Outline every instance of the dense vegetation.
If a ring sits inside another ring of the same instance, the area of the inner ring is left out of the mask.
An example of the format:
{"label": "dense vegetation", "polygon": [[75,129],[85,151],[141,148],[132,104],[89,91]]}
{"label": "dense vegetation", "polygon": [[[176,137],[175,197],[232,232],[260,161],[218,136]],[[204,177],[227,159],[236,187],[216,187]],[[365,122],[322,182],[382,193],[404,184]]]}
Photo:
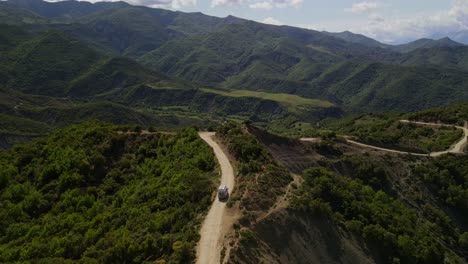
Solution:
{"label": "dense vegetation", "polygon": [[297,192],[292,205],[293,209],[321,216],[331,217],[351,231],[364,238],[369,247],[376,252],[377,259],[381,259],[382,263],[442,263],[446,261],[456,263],[457,259],[453,254],[444,247],[448,244],[455,248],[460,246],[458,241],[464,237],[452,227],[449,220],[443,220],[444,215],[440,221],[445,221],[446,226],[438,222],[432,222],[419,216],[418,212],[383,191],[365,184],[362,180],[339,176],[334,173],[322,168],[309,169],[304,174],[304,182],[302,186]]}
{"label": "dense vegetation", "polygon": [[[130,5],[122,2],[92,4],[78,1],[46,2],[39,0],[7,0],[0,3],[0,148],[51,133],[56,128],[90,119],[104,120],[115,123],[167,127],[207,123],[202,120],[249,119],[279,133],[295,136],[322,136],[324,141],[302,150],[300,141],[284,140],[300,150],[311,155],[297,163],[324,165],[335,171],[315,168],[304,172],[304,184],[300,187],[287,170],[278,163],[254,135],[254,128],[227,122],[216,130],[236,160],[237,185],[227,206],[239,206],[242,216],[235,228],[241,254],[255,244],[257,221],[287,202],[290,190],[299,187],[291,209],[309,216],[329,218],[364,241],[377,260],[387,263],[431,263],[454,262],[468,251],[467,202],[467,161],[465,157],[447,156],[432,160],[397,159],[392,163],[378,163],[369,155],[343,155],[350,147],[342,147],[334,132],[321,131],[317,122],[324,118],[371,111],[413,111],[468,101],[466,48],[449,40],[422,40],[402,46],[389,46],[352,33],[332,34],[284,26],[278,27],[232,17],[218,18],[196,13],[185,13]],[[214,163],[210,148],[198,138],[194,129],[185,129],[177,135],[150,134],[124,133],[127,128],[90,122],[58,131],[51,136],[0,153],[0,262],[74,262],[95,263],[192,262],[200,217],[208,207],[213,188],[211,180]],[[463,125],[468,119],[466,103],[410,114],[372,114],[341,120],[330,126],[334,130],[374,144],[426,152],[443,150],[460,137],[461,131],[449,128],[436,129],[398,123],[398,118]],[[399,171],[390,178],[391,170]]]}
{"label": "dense vegetation", "polygon": [[10,90],[6,90],[0,89],[0,108],[2,112],[0,124],[0,148],[7,148],[11,146],[15,143],[24,142],[36,137],[46,135],[55,129],[69,125],[79,123],[88,120],[97,120],[119,124],[128,124],[139,125],[147,128],[151,126],[172,130],[177,128],[194,125],[207,126],[211,124],[212,120],[207,121],[198,119],[194,116],[188,117],[178,116],[173,113],[158,113],[152,114],[145,110],[143,111],[136,110],[116,103],[104,102],[87,103],[75,102],[65,98],[59,98],[43,96],[33,96]]}
{"label": "dense vegetation", "polygon": [[[290,27],[278,27],[232,17],[218,18],[196,13],[184,13],[130,5],[120,2],[95,4],[75,2],[52,3],[28,0],[24,1],[10,0],[0,4],[0,22],[19,25],[27,25],[40,35],[34,37],[35,41],[19,45],[20,49],[13,52],[12,60],[18,62],[16,69],[11,69],[11,73],[25,74],[25,78],[11,81],[11,75],[2,73],[0,65],[0,79],[10,78],[10,83],[18,85],[24,91],[45,94],[64,94],[76,96],[88,96],[143,83],[147,84],[164,80],[166,89],[179,85],[178,81],[168,81],[164,76],[144,68],[128,58],[116,62],[109,58],[116,55],[127,56],[138,61],[148,68],[190,81],[217,89],[224,87],[235,91],[222,94],[226,97],[236,95],[235,90],[264,91],[267,98],[282,97],[276,93],[286,93],[300,96],[302,101],[310,99],[329,101],[351,112],[393,110],[412,111],[447,105],[468,100],[466,66],[464,47],[450,40],[424,40],[406,45],[415,52],[403,54],[405,50],[373,41],[351,33],[338,35]],[[337,115],[335,111],[331,112],[312,111],[310,120],[315,121],[317,116]],[[37,83],[38,87],[26,87],[33,82]],[[19,17],[8,23],[8,19],[15,15]],[[116,66],[127,63],[128,69]],[[19,51],[24,51],[25,56],[21,57]],[[67,44],[71,49],[62,50]]]}
{"label": "dense vegetation", "polygon": [[291,34],[282,35],[281,30],[246,22],[247,23],[230,25],[206,36],[191,36],[173,40],[159,48],[142,56],[139,61],[150,68],[186,79],[236,90],[248,90],[295,94],[303,97],[327,99],[331,97],[349,110],[390,110],[413,111],[467,100],[468,95],[463,88],[467,81],[463,69],[450,70],[421,67],[417,64],[412,64],[405,67],[375,62],[363,62],[359,60],[347,60],[343,57],[354,55],[345,55],[340,48],[345,44],[338,41],[324,45],[330,39],[324,40],[313,32],[294,32],[304,38]]}
{"label": "dense vegetation", "polygon": [[[468,252],[467,247],[468,228],[466,224],[467,212],[467,159],[460,155],[446,155],[436,158],[421,158],[392,155],[380,155],[364,154],[333,137],[314,144],[302,144],[295,140],[272,135],[248,124],[244,127],[224,126],[218,133],[229,136],[225,139],[236,158],[243,161],[238,163],[238,182],[240,191],[247,185],[246,191],[238,193],[236,189],[232,198],[238,201],[243,214],[235,233],[238,240],[234,247],[234,260],[252,262],[271,257],[271,263],[282,263],[283,258],[297,261],[303,258],[324,260],[329,256],[332,260],[354,258],[356,254],[363,254],[368,260],[380,263],[464,263]],[[256,192],[261,192],[260,186],[271,186],[269,182],[262,178],[263,174],[271,166],[279,173],[271,174],[278,183],[278,188],[269,187],[271,200],[262,207],[260,202],[266,201]],[[292,172],[302,175],[301,179],[287,177],[288,171],[275,163],[284,164]],[[305,167],[311,168],[302,173],[297,170]],[[344,244],[355,244],[351,251]],[[264,164],[259,170],[256,161]],[[326,245],[317,245],[317,241],[321,241]],[[271,163],[271,155],[277,159]],[[263,185],[255,185],[261,179]]]}
{"label": "dense vegetation", "polygon": [[[88,47],[84,44],[57,31],[50,31],[37,35],[15,26],[0,25],[0,56],[4,62],[0,67],[0,111],[3,117],[1,130],[0,147],[5,148],[15,143],[28,140],[34,137],[49,133],[52,129],[93,119],[122,124],[136,124],[147,127],[152,125],[167,128],[181,127],[187,125],[204,125],[209,122],[195,119],[194,112],[213,114],[219,116],[239,115],[243,118],[263,119],[280,118],[287,114],[285,108],[275,102],[249,97],[238,98],[207,93],[193,89],[193,85],[175,80],[163,75],[146,69],[131,59],[124,57],[110,57]],[[188,108],[183,114],[174,111],[154,112],[147,111],[172,106]]]}
{"label": "dense vegetation", "polygon": [[468,103],[460,104],[451,105],[447,107],[441,108],[430,109],[414,113],[407,114],[406,116],[408,119],[421,121],[432,122],[441,122],[447,124],[453,124],[461,126],[465,126],[465,122],[468,122]]}
{"label": "dense vegetation", "polygon": [[[398,122],[408,116],[403,115],[384,113],[378,114],[370,114],[346,118],[335,122],[329,126],[343,134],[357,137],[359,141],[374,145],[397,149],[429,153],[427,152],[442,151],[448,149],[451,145],[459,140],[464,134],[462,130],[451,127],[444,127],[434,128],[434,127]],[[410,114],[410,117],[418,121],[423,120],[427,120],[423,117],[429,117],[430,111],[425,112]]]}
{"label": "dense vegetation", "polygon": [[459,214],[462,219],[468,219],[468,156],[455,156],[449,155],[436,159],[424,164],[418,164],[414,169],[414,175],[427,185],[429,189],[439,201],[452,208]]}
{"label": "dense vegetation", "polygon": [[0,152],[0,262],[33,261],[61,263],[67,260],[91,263],[141,263],[147,261],[164,260],[170,263],[191,262],[194,257],[194,247],[198,239],[198,226],[201,214],[207,210],[214,187],[211,181],[212,173],[215,164],[211,149],[199,139],[195,129],[187,129],[175,135],[126,133],[119,132],[126,128],[97,123],[90,122],[60,130],[49,137]]}

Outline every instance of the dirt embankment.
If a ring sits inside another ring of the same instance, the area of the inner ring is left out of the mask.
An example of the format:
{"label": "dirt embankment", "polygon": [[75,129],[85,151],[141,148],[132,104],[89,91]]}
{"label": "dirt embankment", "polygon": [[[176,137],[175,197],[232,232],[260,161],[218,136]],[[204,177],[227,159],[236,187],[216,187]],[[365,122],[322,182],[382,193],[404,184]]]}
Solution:
{"label": "dirt embankment", "polygon": [[[362,243],[327,219],[298,213],[285,209],[275,212],[256,224],[255,231],[257,237],[261,242],[259,251],[270,259],[268,263],[355,263],[374,263],[374,261],[366,255],[367,248],[362,248]],[[258,256],[247,251],[245,251],[243,256],[246,263],[250,263],[255,260]]]}
{"label": "dirt embankment", "polygon": [[[287,169],[294,175],[293,180],[285,189],[284,193],[276,197],[276,202],[268,209],[255,215],[259,217],[251,223],[247,230],[251,230],[255,239],[249,239],[242,234],[228,263],[374,263],[372,257],[368,257],[367,249],[363,243],[326,218],[302,214],[289,207],[291,199],[294,195],[294,192],[302,182],[302,177],[294,174],[301,174],[304,169],[320,166],[334,166],[333,162],[343,153],[326,142],[314,141],[308,142],[276,136],[255,127],[249,127],[249,131],[260,141],[277,162]],[[350,153],[362,153],[362,149],[342,143],[339,147]],[[342,164],[337,164],[337,172]]]}

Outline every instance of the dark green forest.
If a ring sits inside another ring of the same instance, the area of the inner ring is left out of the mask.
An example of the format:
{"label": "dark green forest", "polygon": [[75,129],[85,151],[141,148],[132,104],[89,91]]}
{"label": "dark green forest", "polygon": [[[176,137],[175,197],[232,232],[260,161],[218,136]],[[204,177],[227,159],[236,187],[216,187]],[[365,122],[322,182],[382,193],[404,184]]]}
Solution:
{"label": "dark green forest", "polygon": [[200,139],[194,129],[185,129],[176,135],[127,133],[128,128],[93,122],[89,122],[60,130],[47,137],[0,152],[0,262],[10,262],[34,260],[43,263],[60,263],[70,261],[93,263],[140,263],[164,260],[168,263],[191,262],[194,258],[194,247],[199,238],[198,227],[202,214],[207,210],[214,187],[212,180],[215,163],[211,149]]}
{"label": "dark green forest", "polygon": [[[374,183],[385,181],[385,173],[379,172],[378,165],[374,164],[368,164],[365,170],[365,174],[357,174],[350,177],[338,175],[324,168],[313,168],[304,172],[304,183],[296,192],[291,208],[296,211],[305,212],[312,215],[329,217],[363,239],[377,259],[384,263],[459,263],[460,259],[455,256],[451,251],[464,252],[468,250],[466,242],[467,233],[460,230],[444,212],[437,209],[428,203],[424,205],[424,210],[419,211],[398,199],[382,187]],[[466,219],[466,206],[467,180],[468,172],[465,167],[466,159],[458,159],[451,157],[421,165],[417,170],[414,177],[421,176],[425,184],[429,184],[436,193],[443,200],[458,210],[465,212],[461,219]],[[442,179],[428,171],[434,171],[436,166],[441,170],[452,170],[457,167],[457,174]],[[430,169],[426,172],[421,168],[429,165]],[[443,187],[436,186],[437,183],[443,184]],[[456,196],[455,200],[451,199]]]}
{"label": "dark green forest", "polygon": [[[434,128],[400,123],[400,119],[434,122],[463,126],[468,119],[468,48],[449,39],[422,39],[402,45],[388,45],[352,32],[330,33],[285,26],[274,26],[231,16],[225,18],[112,2],[8,0],[0,3],[0,149],[0,175],[0,263],[190,263],[194,261],[201,220],[211,204],[218,177],[213,150],[198,137],[197,130],[212,129],[234,160],[236,184],[226,207],[239,213],[229,242],[234,260],[256,258],[267,263],[277,257],[279,264],[284,262],[283,248],[299,244],[281,244],[279,252],[269,251],[276,242],[266,231],[298,241],[307,249],[314,249],[314,234],[336,230],[337,238],[358,243],[363,256],[380,263],[465,263],[468,252],[468,160],[463,154],[437,157],[417,157],[370,151],[347,144],[342,135],[374,145],[423,153],[445,150],[462,136],[462,131],[453,127]],[[320,142],[301,142],[297,137],[321,137]],[[323,219],[330,229],[314,230]],[[284,138],[259,129],[257,125],[290,138]],[[179,131],[175,133],[158,133],[154,131]]]}

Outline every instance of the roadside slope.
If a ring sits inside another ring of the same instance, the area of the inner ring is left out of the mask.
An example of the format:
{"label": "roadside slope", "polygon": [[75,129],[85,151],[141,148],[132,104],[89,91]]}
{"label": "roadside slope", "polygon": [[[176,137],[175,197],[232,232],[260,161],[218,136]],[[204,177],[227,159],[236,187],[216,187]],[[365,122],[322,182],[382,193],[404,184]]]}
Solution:
{"label": "roadside slope", "polygon": [[[223,220],[225,213],[226,203],[219,201],[216,197],[202,225],[200,233],[201,237],[197,247],[197,263],[203,264],[220,263],[220,253],[222,248],[224,235],[223,230]],[[202,132],[198,134],[208,145],[212,147],[220,165],[222,174],[221,179],[221,185],[227,185],[231,193],[235,183],[233,169],[228,158],[221,148],[213,139],[215,133],[211,132]]]}
{"label": "roadside slope", "polygon": [[[429,155],[434,156],[438,156],[449,153],[463,153],[464,147],[465,147],[467,143],[468,133],[468,123],[467,125],[466,122],[464,127],[458,126],[454,126],[455,128],[463,130],[464,134],[461,140],[460,140],[451,146],[449,150],[438,152],[433,152]],[[406,120],[400,120],[400,122],[405,123],[411,123],[419,125],[434,126],[436,127],[445,126],[451,127],[452,125],[443,124],[439,123],[434,123],[422,122]]]}
{"label": "roadside slope", "polygon": [[[400,120],[400,122],[405,123],[412,123],[412,124],[428,126],[439,127],[443,126],[452,127],[463,130],[464,133],[462,138],[451,146],[450,148],[444,151],[434,152],[427,154],[415,153],[404,151],[395,150],[393,149],[383,148],[367,144],[359,142],[345,138],[348,143],[367,148],[383,151],[402,154],[406,154],[416,156],[426,156],[437,157],[446,154],[450,153],[459,154],[463,153],[463,150],[467,143],[468,132],[468,128],[459,126],[447,125],[449,124],[431,123],[414,121],[404,120]],[[314,139],[308,138],[301,138],[302,141],[311,141]]]}

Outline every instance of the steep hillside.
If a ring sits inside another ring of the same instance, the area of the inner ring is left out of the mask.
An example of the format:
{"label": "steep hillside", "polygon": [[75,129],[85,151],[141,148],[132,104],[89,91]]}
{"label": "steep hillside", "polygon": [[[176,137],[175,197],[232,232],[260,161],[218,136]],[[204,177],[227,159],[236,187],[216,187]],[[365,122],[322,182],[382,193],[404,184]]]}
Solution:
{"label": "steep hillside", "polygon": [[134,57],[140,56],[159,47],[166,42],[173,39],[187,35],[199,34],[213,31],[221,27],[226,24],[239,23],[244,20],[236,18],[220,18],[204,15],[200,13],[189,13],[175,12],[167,10],[150,8],[141,6],[128,6],[124,7],[106,10],[89,15],[76,18],[73,23],[50,25],[52,27],[63,31],[70,35],[75,37],[101,49],[110,52],[120,55],[124,55]]}
{"label": "steep hillside", "polygon": [[386,113],[368,114],[345,118],[327,125],[326,127],[342,135],[353,136],[355,140],[379,147],[413,152],[426,153],[448,150],[452,145],[464,136],[463,130],[452,127],[441,127],[419,126],[415,124],[407,123],[403,123],[399,120],[414,119],[415,115],[422,118],[414,120],[423,120],[424,112],[420,112],[412,114],[392,114]]}
{"label": "steep hillside", "polygon": [[200,119],[192,113],[191,115],[180,116],[175,113],[152,113],[144,109],[143,111],[119,104],[101,100],[87,103],[74,101],[70,99],[44,96],[37,96],[21,93],[11,90],[6,90],[0,89],[0,115],[2,120],[0,123],[0,149],[8,148],[18,143],[27,142],[35,138],[45,136],[49,134],[58,128],[91,120],[97,120],[125,125],[138,125],[145,128],[152,127],[157,127],[169,130],[179,129],[183,127],[194,125],[205,127],[215,124],[215,119],[206,120]]}
{"label": "steep hillside", "polygon": [[390,48],[391,48],[391,46],[377,41],[373,39],[360,34],[356,34],[349,31],[346,31],[342,32],[336,32],[338,33],[330,32],[324,32],[332,36],[339,37],[337,38],[343,39],[350,42],[357,43],[367,46],[371,47]]}
{"label": "steep hillside", "polygon": [[[208,87],[213,90],[269,92],[269,97],[279,97],[283,94],[297,95],[304,98],[330,102],[348,112],[381,111],[391,110],[402,111],[414,111],[461,102],[468,100],[465,48],[450,40],[421,40],[407,45],[407,49],[417,49],[405,54],[393,51],[389,47],[378,45],[365,37],[346,32],[339,35],[285,26],[266,25],[233,17],[219,18],[204,15],[200,13],[186,13],[128,5],[120,3],[91,4],[78,2],[52,3],[27,0],[22,5],[33,12],[44,9],[52,12],[46,16],[55,19],[51,24],[38,23],[27,26],[33,33],[21,40],[8,32],[4,33],[5,39],[15,45],[4,45],[5,51],[0,50],[0,55],[7,62],[0,66],[0,77],[4,86],[28,93],[97,100],[94,96],[110,98],[116,102],[126,102],[129,94],[140,86],[164,88],[196,89],[200,87]],[[113,53],[136,58],[141,65],[125,57],[114,58]],[[309,115],[314,121],[323,117],[322,110],[318,116]],[[69,14],[63,6],[74,6]],[[159,103],[148,107],[159,107],[164,105]],[[16,5],[11,3],[6,5],[10,9]],[[250,114],[256,107],[245,110]],[[146,106],[149,100],[138,104]],[[235,111],[226,115],[238,115]],[[187,105],[184,101],[178,105]]]}
{"label": "steep hillside", "polygon": [[109,92],[116,89],[120,89],[139,84],[165,85],[169,87],[190,86],[189,84],[179,82],[159,73],[146,69],[130,58],[124,57],[109,57],[58,31],[51,31],[38,35],[34,35],[17,27],[11,26],[0,26],[0,37],[3,41],[0,47],[0,56],[4,59],[4,63],[0,68],[0,77],[5,80],[1,85],[26,93],[59,97],[63,96],[80,97],[89,97],[101,93]]}
{"label": "steep hillside", "polygon": [[[268,121],[293,115],[302,120],[314,121],[329,116],[337,117],[343,114],[339,107],[327,102],[296,97],[297,103],[293,105],[280,94],[242,95],[197,89],[197,85],[176,79],[148,69],[128,57],[109,57],[58,31],[52,31],[37,35],[14,26],[1,26],[0,37],[4,40],[0,48],[0,54],[5,62],[0,68],[0,76],[4,90],[0,97],[5,102],[3,112],[12,118],[21,118],[45,123],[48,131],[53,128],[75,123],[88,119],[96,119],[118,123],[135,123],[145,126],[154,125],[172,128],[174,125],[210,123],[192,117],[198,114],[223,117]],[[37,131],[36,135],[32,135],[26,130],[8,130],[4,137],[12,138],[15,134],[19,137],[43,135],[45,133]],[[26,94],[35,95],[46,95],[44,104],[37,104],[38,100],[29,98]],[[5,142],[2,147],[11,146]],[[16,122],[27,122],[19,119]],[[20,93],[12,93],[13,89]]]}
{"label": "steep hillside", "polygon": [[440,67],[460,69],[468,72],[468,47],[464,46],[456,47],[447,47],[429,48],[425,48],[417,49],[404,55],[398,61],[399,64],[406,65],[419,65],[431,67]]}
{"label": "steep hillside", "polygon": [[[274,36],[276,32],[265,30],[260,26],[247,24],[228,26],[217,32],[206,35],[185,38],[167,43],[161,48],[142,57],[139,61],[152,68],[172,75],[176,75],[188,80],[214,84],[218,83],[229,82],[226,86],[234,88],[244,88],[250,84],[245,78],[250,78],[259,82],[253,89],[261,89],[273,85],[272,90],[280,90],[274,87],[285,81],[284,89],[293,89],[305,85],[293,80],[287,80],[287,71],[302,60],[326,65],[338,61],[340,57],[329,52],[307,47],[303,44],[280,35]],[[235,87],[242,83],[243,87]]]}
{"label": "steep hillside", "polygon": [[0,4],[0,23],[3,24],[13,25],[34,24],[44,24],[49,22],[47,19],[31,11],[25,9],[21,9],[14,6],[11,6],[5,2],[1,1]]}
{"label": "steep hillside", "polygon": [[172,80],[168,77],[162,74],[148,70],[129,58],[123,57],[113,57],[115,58],[106,59],[95,65],[84,74],[73,80],[73,81],[68,87],[67,95],[75,97],[93,96],[102,93],[110,92],[116,89],[121,89],[135,85],[146,83],[151,83],[155,85],[162,81],[165,85],[177,87],[178,83]]}
{"label": "steep hillside", "polygon": [[49,137],[5,151],[0,151],[0,209],[0,262],[27,262],[32,261],[60,263],[81,261],[96,262],[143,263],[149,261],[176,263],[193,262],[195,245],[199,237],[197,228],[201,220],[200,215],[207,211],[214,188],[213,180],[215,161],[211,150],[198,136],[194,129],[187,129],[175,135],[124,133],[126,128],[90,122],[78,126],[74,126],[58,131]]}
{"label": "steep hillside", "polygon": [[344,62],[331,67],[317,78],[311,82],[312,89],[301,91],[301,95],[308,97],[315,97],[319,96],[333,98],[345,106],[350,110],[355,109],[371,111],[414,111],[448,105],[459,102],[466,102],[468,98],[467,84],[468,80],[466,72],[459,70],[448,70],[435,68],[413,67],[405,67],[375,63],[366,64],[351,62]]}
{"label": "steep hillside", "polygon": [[[438,263],[445,261],[466,264],[468,227],[464,221],[467,211],[466,194],[467,156],[446,155],[439,158],[413,158],[370,151],[345,144],[339,139],[328,138],[314,143],[304,143],[297,140],[275,136],[248,125],[247,130],[232,127],[219,129],[230,150],[239,162],[238,184],[245,186],[233,194],[233,207],[241,209],[242,215],[235,230],[226,243],[229,263],[254,263],[262,261],[273,263]],[[265,174],[264,168],[274,168],[269,158],[258,158],[258,155],[271,158],[281,167],[275,168],[276,174]],[[285,168],[294,176],[294,180],[285,175]],[[272,181],[277,183],[273,192],[270,186]],[[262,196],[267,189],[268,199]],[[436,176],[443,171],[445,176]]]}
{"label": "steep hillside", "polygon": [[409,114],[405,115],[405,119],[414,120],[420,120],[426,122],[441,122],[447,124],[452,124],[460,126],[464,126],[468,119],[468,103],[458,104],[447,106],[449,107],[441,108],[430,109],[423,111]]}
{"label": "steep hillside", "polygon": [[12,78],[9,83],[9,86],[27,93],[59,96],[65,95],[64,87],[66,87],[70,81],[86,71],[90,66],[98,61],[101,57],[98,53],[90,49],[81,43],[66,36],[58,32],[50,32],[23,43],[14,49],[12,52],[13,61],[11,66]]}

